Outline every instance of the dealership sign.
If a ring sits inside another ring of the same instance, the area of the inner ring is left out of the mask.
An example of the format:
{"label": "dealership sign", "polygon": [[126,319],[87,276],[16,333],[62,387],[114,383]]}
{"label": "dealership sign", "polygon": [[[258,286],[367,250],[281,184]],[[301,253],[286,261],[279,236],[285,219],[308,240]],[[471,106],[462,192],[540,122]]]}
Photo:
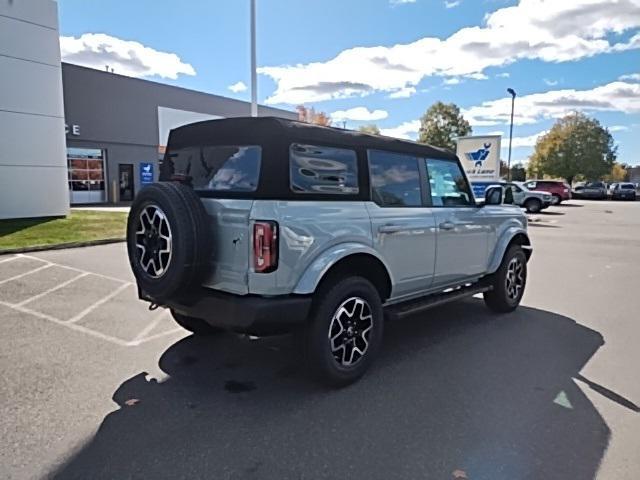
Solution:
{"label": "dealership sign", "polygon": [[140,163],[140,182],[142,185],[149,184],[154,182],[154,167],[153,163],[148,163],[142,162],[144,163]]}
{"label": "dealership sign", "polygon": [[457,147],[456,152],[462,163],[468,177],[471,181],[486,180],[496,180],[500,178],[500,159],[501,135],[488,135],[486,136],[475,136],[459,137],[457,140]]}

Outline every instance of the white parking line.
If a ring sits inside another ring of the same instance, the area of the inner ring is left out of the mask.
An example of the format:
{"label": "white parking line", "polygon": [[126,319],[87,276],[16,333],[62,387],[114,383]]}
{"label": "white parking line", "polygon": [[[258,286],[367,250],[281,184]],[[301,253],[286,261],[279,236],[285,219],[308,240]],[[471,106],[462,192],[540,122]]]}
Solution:
{"label": "white parking line", "polygon": [[34,256],[27,255],[23,254],[18,255],[25,258],[33,259],[48,263],[51,265],[82,273],[89,273],[96,276],[109,280],[115,281],[119,283],[125,282],[130,283],[128,280],[124,280],[120,278],[113,277],[95,272],[65,265],[54,262],[46,261]]}
{"label": "white parking line", "polygon": [[0,281],[0,285],[23,277],[51,267],[54,265],[50,263],[47,264],[42,266],[23,273]]}
{"label": "white parking line", "polygon": [[137,346],[150,341],[170,335],[180,332],[187,332],[181,327],[176,327],[176,328],[163,332],[158,333],[149,337],[138,340],[131,341],[127,343],[127,346]]}
{"label": "white parking line", "polygon": [[45,291],[39,294],[33,296],[15,305],[16,306],[22,306],[33,301],[45,296],[70,284],[90,274],[86,272],[82,273],[75,277]]}
{"label": "white parking line", "polygon": [[20,257],[16,256],[10,256],[12,257],[5,258],[0,260],[0,264],[14,260]]}
{"label": "white parking line", "polygon": [[6,302],[0,301],[0,305],[8,307],[23,313],[29,314],[45,320],[47,320],[60,325],[63,325],[73,330],[84,333],[89,335],[115,344],[121,346],[130,346],[128,342],[118,338],[107,335],[97,331],[92,330],[77,324],[69,324],[66,322],[46,314],[21,306],[17,306]]}
{"label": "white parking line", "polygon": [[116,296],[127,288],[133,284],[129,282],[126,282],[118,287],[118,288],[106,296],[91,305],[64,323],[68,324],[72,324],[80,320],[95,309],[108,301]]}
{"label": "white parking line", "polygon": [[155,328],[169,312],[168,310],[162,309],[162,311],[158,313],[150,323],[140,332],[136,336],[131,343],[140,341],[141,339]]}

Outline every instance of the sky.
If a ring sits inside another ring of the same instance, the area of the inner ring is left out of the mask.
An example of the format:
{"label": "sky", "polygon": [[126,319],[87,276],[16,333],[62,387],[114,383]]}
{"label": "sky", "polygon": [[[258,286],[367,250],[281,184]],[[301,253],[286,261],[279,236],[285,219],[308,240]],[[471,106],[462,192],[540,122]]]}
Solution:
{"label": "sky", "polygon": [[[421,115],[436,101],[457,103],[476,134],[504,133],[502,158],[506,160],[511,102],[507,87],[516,91],[512,163],[527,160],[539,135],[545,133],[557,118],[577,109],[597,118],[612,134],[618,147],[618,162],[640,166],[640,0],[257,0],[258,102],[292,110],[300,103],[331,114],[333,121],[351,128],[375,122],[385,135],[416,139]],[[245,100],[250,100],[249,0],[113,0],[107,1],[59,0],[62,61],[103,69],[108,65],[118,73]]]}

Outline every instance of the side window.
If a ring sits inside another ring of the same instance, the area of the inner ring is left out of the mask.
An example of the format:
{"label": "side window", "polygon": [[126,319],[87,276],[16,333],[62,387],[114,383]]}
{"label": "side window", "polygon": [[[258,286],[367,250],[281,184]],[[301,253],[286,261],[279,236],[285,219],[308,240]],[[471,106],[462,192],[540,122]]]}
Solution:
{"label": "side window", "polygon": [[521,193],[522,191],[522,190],[518,185],[514,184],[509,184],[509,187],[512,189],[513,193]]}
{"label": "side window", "polygon": [[526,187],[530,189],[535,189],[537,185],[537,182],[529,182],[525,184]]}
{"label": "side window", "polygon": [[430,186],[432,203],[433,206],[467,206],[472,204],[469,185],[460,167],[456,162],[443,160],[427,159],[426,163]]}
{"label": "side window", "polygon": [[392,207],[411,207],[422,206],[421,188],[418,159],[412,156],[376,150],[368,150],[369,169],[371,180],[372,198],[375,203],[381,206]]}
{"label": "side window", "polygon": [[195,190],[208,191],[252,192],[257,189],[261,162],[261,146],[199,146],[169,151],[162,166],[160,180],[170,180],[171,176],[175,174],[183,175],[191,178],[191,182]]}
{"label": "side window", "polygon": [[290,189],[296,193],[354,194],[359,192],[357,173],[357,156],[354,150],[294,143],[290,147]]}

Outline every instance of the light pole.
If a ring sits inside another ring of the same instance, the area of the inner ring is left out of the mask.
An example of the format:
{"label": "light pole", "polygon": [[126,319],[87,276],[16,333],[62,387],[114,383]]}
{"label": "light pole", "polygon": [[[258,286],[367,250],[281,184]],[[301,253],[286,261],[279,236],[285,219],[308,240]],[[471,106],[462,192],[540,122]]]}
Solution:
{"label": "light pole", "polygon": [[258,117],[257,94],[257,89],[256,44],[256,0],[250,0],[250,12],[251,48],[251,117]]}
{"label": "light pole", "polygon": [[511,179],[511,159],[512,141],[513,127],[514,107],[516,92],[512,88],[508,88],[507,91],[512,97],[511,113],[510,132],[509,142],[508,157],[508,165],[507,180],[510,181]]}

